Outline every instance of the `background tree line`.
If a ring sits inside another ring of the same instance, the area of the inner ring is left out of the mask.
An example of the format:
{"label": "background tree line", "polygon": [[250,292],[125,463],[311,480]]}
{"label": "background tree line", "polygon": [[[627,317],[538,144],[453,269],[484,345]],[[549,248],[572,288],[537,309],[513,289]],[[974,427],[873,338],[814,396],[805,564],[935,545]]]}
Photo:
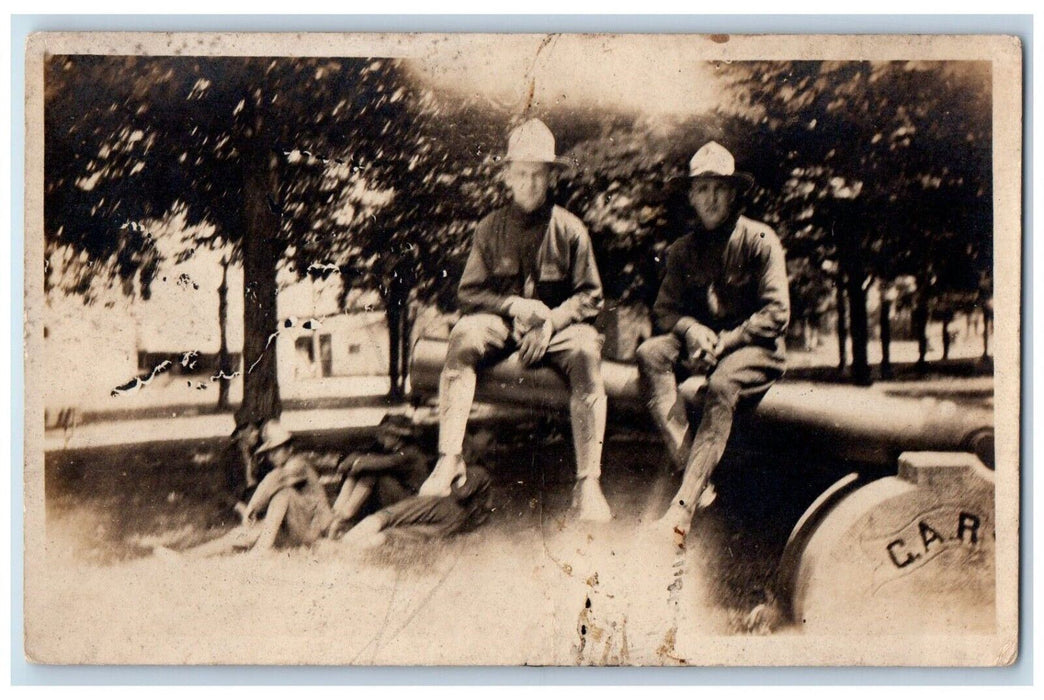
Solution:
{"label": "background tree line", "polygon": [[[419,81],[406,62],[383,59],[326,59],[58,56],[49,59],[45,83],[45,239],[48,251],[64,250],[62,269],[46,277],[91,303],[90,284],[100,279],[146,297],[163,260],[142,222],[180,212],[189,224],[211,224],[185,240],[181,260],[203,247],[228,249],[225,264],[241,265],[244,272],[244,396],[236,423],[280,415],[275,354],[277,274],[283,267],[300,277],[340,275],[344,301],[352,289],[377,291],[388,321],[392,394],[404,393],[411,323],[420,303],[451,309],[474,223],[503,197],[496,175],[507,132],[519,120],[536,115],[547,121],[572,164],[557,182],[554,198],[585,219],[591,231],[608,296],[621,302],[652,303],[665,247],[686,229],[684,190],[675,179],[695,150],[711,137],[726,145],[759,182],[746,205],[751,214],[776,226],[788,250],[795,320],[809,320],[828,302],[839,310],[839,332],[852,336],[851,378],[869,383],[867,291],[874,282],[888,290],[898,278],[917,280],[890,299],[911,304],[924,359],[928,318],[987,304],[992,295],[991,99],[989,65],[973,63],[761,62],[716,65],[727,98],[714,113],[666,118],[587,107],[539,107],[524,114],[479,96],[441,92]],[[881,313],[881,337],[888,338],[887,313]]]}

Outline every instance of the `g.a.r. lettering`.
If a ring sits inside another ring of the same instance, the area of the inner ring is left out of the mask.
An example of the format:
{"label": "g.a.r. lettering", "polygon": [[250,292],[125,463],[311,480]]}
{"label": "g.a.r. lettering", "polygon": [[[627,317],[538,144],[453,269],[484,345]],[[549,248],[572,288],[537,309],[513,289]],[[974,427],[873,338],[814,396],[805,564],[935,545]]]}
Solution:
{"label": "g.a.r. lettering", "polygon": [[[903,551],[906,542],[900,538],[891,542],[887,545],[887,549],[890,559],[897,568],[903,568],[909,565],[921,557],[919,553],[912,553],[908,551]],[[901,560],[898,552],[902,551]]]}
{"label": "g.a.r. lettering", "polygon": [[962,511],[959,515],[958,522],[957,538],[963,542],[967,534],[967,544],[978,544],[978,531],[981,524],[981,519],[976,515]]}
{"label": "g.a.r. lettering", "polygon": [[886,545],[888,558],[897,569],[905,568],[920,560],[931,557],[951,543],[972,546],[978,545],[982,520],[979,516],[962,510],[956,516],[956,528],[947,532],[955,532],[954,536],[947,537],[925,519],[919,519],[916,523],[916,532],[911,528],[906,528],[901,536],[895,538]]}

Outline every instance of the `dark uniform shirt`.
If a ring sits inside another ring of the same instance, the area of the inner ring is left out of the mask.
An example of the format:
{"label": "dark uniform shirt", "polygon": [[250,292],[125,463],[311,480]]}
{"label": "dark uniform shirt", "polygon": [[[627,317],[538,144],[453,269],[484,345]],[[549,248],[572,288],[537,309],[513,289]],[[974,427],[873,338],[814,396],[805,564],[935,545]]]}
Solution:
{"label": "dark uniform shirt", "polygon": [[717,333],[738,329],[740,345],[758,344],[783,352],[785,332],[789,322],[789,290],[784,252],[776,233],[766,224],[739,215],[732,225],[727,224],[714,232],[698,231],[685,234],[668,248],[665,275],[653,309],[654,323],[658,333],[682,331],[687,319],[694,319]]}
{"label": "dark uniform shirt", "polygon": [[552,309],[552,322],[556,331],[578,322],[593,322],[603,303],[602,287],[587,229],[579,219],[564,209],[549,203],[529,216],[513,204],[497,210],[482,219],[476,227],[472,246],[457,292],[463,313],[489,313],[506,316],[505,303],[510,296],[538,299]]}
{"label": "dark uniform shirt", "polygon": [[430,458],[413,444],[405,444],[390,453],[384,452],[379,444],[374,446],[372,451],[350,458],[351,462],[346,465],[350,470],[352,476],[374,475],[378,476],[385,475],[390,476],[401,482],[404,487],[414,493],[418,490],[430,473],[429,464]]}

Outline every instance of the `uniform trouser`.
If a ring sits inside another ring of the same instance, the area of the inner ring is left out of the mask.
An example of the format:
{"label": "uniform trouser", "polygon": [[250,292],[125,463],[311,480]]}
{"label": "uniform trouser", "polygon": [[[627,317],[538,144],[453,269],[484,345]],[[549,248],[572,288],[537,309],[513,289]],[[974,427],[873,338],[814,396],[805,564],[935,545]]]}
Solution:
{"label": "uniform trouser", "polygon": [[684,342],[672,334],[650,338],[637,349],[637,356],[643,392],[654,421],[663,434],[673,460],[685,470],[682,486],[673,504],[693,509],[713,470],[721,459],[730,435],[736,409],[740,402],[753,402],[760,398],[783,373],[786,364],[781,352],[760,346],[743,346],[722,358],[708,376],[699,425],[689,447],[688,412],[683,400],[678,397],[677,376],[686,372],[680,364],[684,351]]}
{"label": "uniform trouser", "polygon": [[[587,324],[573,324],[552,335],[546,355],[539,364],[549,365],[564,375],[571,389],[570,407],[578,478],[599,477],[602,443],[604,439],[606,399],[601,372],[601,354],[602,338],[594,328]],[[510,327],[503,317],[492,314],[475,314],[462,317],[451,330],[446,361],[440,381],[440,419],[439,452],[443,454],[460,454],[467,420],[473,399],[476,367],[497,361],[517,349]]]}

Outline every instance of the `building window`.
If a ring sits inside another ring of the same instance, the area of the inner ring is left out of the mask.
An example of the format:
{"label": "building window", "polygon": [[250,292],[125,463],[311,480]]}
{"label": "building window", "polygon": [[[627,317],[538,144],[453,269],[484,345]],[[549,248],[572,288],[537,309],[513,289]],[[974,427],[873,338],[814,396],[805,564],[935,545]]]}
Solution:
{"label": "building window", "polygon": [[348,347],[348,354],[359,354],[361,351],[361,344],[350,344]]}
{"label": "building window", "polygon": [[330,334],[323,334],[319,336],[319,344],[321,368],[321,374],[325,377],[332,376],[332,338]]}
{"label": "building window", "polygon": [[303,358],[307,358],[308,363],[314,363],[314,352],[312,344],[312,340],[310,336],[302,336],[295,339],[295,349]]}

